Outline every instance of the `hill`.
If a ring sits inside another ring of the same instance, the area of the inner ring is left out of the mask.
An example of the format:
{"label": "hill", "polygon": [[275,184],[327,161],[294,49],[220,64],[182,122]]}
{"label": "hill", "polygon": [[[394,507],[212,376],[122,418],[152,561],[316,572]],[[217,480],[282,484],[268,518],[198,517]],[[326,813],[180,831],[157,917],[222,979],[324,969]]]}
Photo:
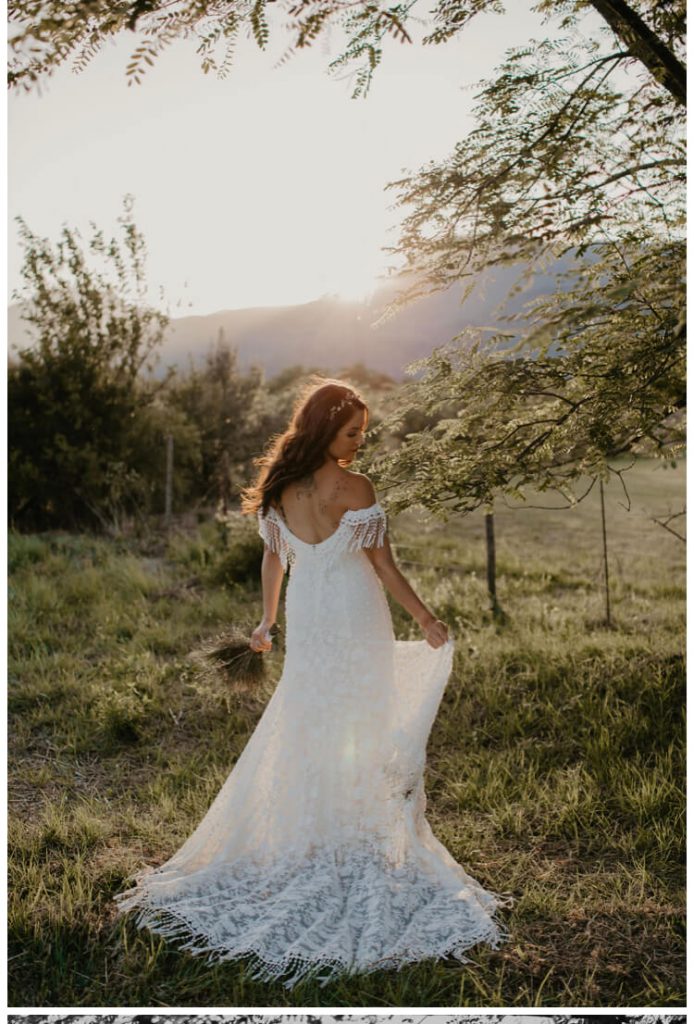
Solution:
{"label": "hill", "polygon": [[[329,294],[302,305],[226,310],[205,315],[171,318],[160,353],[159,373],[174,365],[184,368],[190,360],[199,363],[221,334],[238,349],[240,366],[261,365],[269,378],[293,365],[319,366],[334,372],[357,362],[401,380],[407,363],[428,355],[434,347],[447,343],[467,325],[494,326],[500,322],[500,307],[518,276],[518,270],[508,269],[482,275],[465,304],[461,304],[461,290],[458,286],[418,299],[379,323],[382,314],[403,285],[392,282],[380,286],[367,300],[349,302]],[[9,308],[8,338],[11,353],[30,344],[18,303]],[[517,312],[530,297],[556,287],[552,272],[536,276],[528,290],[512,297],[505,308]]]}

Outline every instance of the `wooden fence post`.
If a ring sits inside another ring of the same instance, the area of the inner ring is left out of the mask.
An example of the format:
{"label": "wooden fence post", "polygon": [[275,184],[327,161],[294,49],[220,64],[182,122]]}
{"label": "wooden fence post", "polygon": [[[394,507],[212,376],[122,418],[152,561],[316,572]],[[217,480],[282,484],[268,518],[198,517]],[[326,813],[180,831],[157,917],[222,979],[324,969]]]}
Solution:
{"label": "wooden fence post", "polygon": [[607,627],[611,627],[612,623],[611,614],[610,589],[608,555],[604,487],[603,479],[600,477],[599,484],[601,511],[603,550],[604,577],[605,587],[606,623]]}
{"label": "wooden fence post", "polygon": [[167,527],[170,525],[172,514],[173,469],[174,445],[174,440],[172,434],[166,434],[166,470],[165,493],[165,511],[164,520]]}
{"label": "wooden fence post", "polygon": [[495,616],[499,611],[496,588],[496,557],[494,523],[494,516],[493,511],[487,511],[484,516],[485,524],[486,550],[486,570],[487,584],[490,600],[490,609]]}

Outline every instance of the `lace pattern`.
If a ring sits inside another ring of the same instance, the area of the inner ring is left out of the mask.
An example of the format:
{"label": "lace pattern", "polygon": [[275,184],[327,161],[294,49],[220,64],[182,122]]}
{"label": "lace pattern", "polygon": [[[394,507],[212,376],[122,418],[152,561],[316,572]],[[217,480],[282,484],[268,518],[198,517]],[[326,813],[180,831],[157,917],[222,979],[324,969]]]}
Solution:
{"label": "lace pattern", "polygon": [[307,858],[285,854],[270,864],[242,860],[222,870],[204,872],[190,883],[183,898],[175,899],[152,890],[144,900],[136,894],[121,896],[121,911],[139,905],[138,924],[183,943],[182,948],[216,963],[247,956],[253,978],[270,981],[284,978],[287,989],[309,975],[325,983],[344,973],[369,973],[380,969],[395,968],[433,956],[453,956],[466,963],[465,950],[483,940],[495,947],[503,935],[488,912],[494,908],[493,898],[470,879],[446,884],[414,859],[386,859],[376,850],[363,846],[346,850],[318,848]]}

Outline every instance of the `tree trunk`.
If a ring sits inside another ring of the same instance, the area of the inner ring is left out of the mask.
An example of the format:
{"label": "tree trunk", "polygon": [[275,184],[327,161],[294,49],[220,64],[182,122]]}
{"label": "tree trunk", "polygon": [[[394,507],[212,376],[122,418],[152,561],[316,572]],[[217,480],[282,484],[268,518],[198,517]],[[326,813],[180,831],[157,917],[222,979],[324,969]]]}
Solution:
{"label": "tree trunk", "polygon": [[686,69],[669,47],[664,43],[659,38],[635,11],[623,0],[590,0],[591,4],[604,19],[633,56],[640,60],[657,81],[666,88],[680,105],[686,106]]}

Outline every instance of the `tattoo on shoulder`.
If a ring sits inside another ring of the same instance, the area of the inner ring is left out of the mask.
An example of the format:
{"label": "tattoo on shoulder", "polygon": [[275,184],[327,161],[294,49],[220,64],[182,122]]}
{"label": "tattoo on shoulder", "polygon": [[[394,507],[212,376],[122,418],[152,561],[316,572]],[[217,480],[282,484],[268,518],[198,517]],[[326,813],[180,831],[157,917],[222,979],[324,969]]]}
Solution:
{"label": "tattoo on shoulder", "polygon": [[296,494],[297,498],[301,498],[302,496],[311,494],[315,489],[316,486],[313,472],[297,482],[297,489]]}

